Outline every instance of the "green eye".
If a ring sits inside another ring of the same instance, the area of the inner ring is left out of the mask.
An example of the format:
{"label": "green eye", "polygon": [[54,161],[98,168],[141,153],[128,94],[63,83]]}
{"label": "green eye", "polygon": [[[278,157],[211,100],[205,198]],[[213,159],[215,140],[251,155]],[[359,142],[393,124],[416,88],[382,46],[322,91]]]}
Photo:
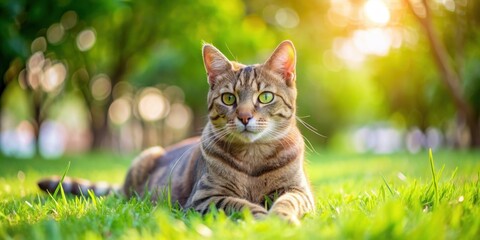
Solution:
{"label": "green eye", "polygon": [[260,94],[258,98],[261,103],[266,104],[272,102],[274,98],[274,94],[271,92],[264,92]]}
{"label": "green eye", "polygon": [[229,93],[225,93],[223,94],[222,95],[222,101],[225,105],[229,105],[229,106],[234,104],[236,100],[236,98],[233,94]]}

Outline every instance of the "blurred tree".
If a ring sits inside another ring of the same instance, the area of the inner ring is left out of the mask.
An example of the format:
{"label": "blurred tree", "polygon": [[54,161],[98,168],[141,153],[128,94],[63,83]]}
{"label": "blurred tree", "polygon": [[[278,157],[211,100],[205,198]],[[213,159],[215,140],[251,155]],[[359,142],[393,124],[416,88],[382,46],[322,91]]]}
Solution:
{"label": "blurred tree", "polygon": [[[472,101],[465,92],[466,91],[462,86],[462,76],[460,71],[464,68],[466,41],[478,42],[477,36],[466,36],[466,33],[474,32],[478,32],[477,26],[471,24],[477,22],[479,6],[478,2],[470,1],[450,1],[450,11],[453,12],[453,18],[448,19],[454,23],[449,26],[455,26],[454,33],[456,37],[452,40],[456,43],[450,45],[451,49],[456,58],[452,58],[441,36],[437,32],[433,18],[435,14],[432,7],[432,3],[425,0],[413,2],[410,0],[404,0],[412,14],[419,22],[427,37],[430,48],[431,55],[440,75],[440,77],[447,89],[455,105],[459,115],[465,121],[470,133],[471,142],[471,146],[480,148],[480,113],[475,105],[475,101]],[[443,15],[444,18],[449,18],[445,12],[436,15]],[[476,86],[469,86],[475,89],[479,89],[477,82]]]}
{"label": "blurred tree", "polygon": [[[17,79],[25,63],[37,51],[44,52],[43,56],[52,60],[61,60],[68,68],[67,79],[64,90],[69,91],[80,90],[91,113],[91,130],[94,136],[93,147],[109,146],[109,122],[108,109],[115,97],[112,93],[120,82],[131,82],[135,89],[160,84],[176,84],[184,89],[187,103],[194,108],[197,126],[203,126],[207,87],[201,56],[201,48],[202,40],[214,43],[227,54],[230,47],[234,49],[250,49],[229,57],[233,58],[256,55],[261,46],[274,47],[275,38],[266,28],[262,19],[257,16],[245,16],[244,7],[241,1],[218,1],[198,2],[189,0],[175,1],[120,1],[112,0],[99,3],[88,1],[60,1],[53,3],[49,1],[26,2],[22,1],[7,1],[1,8],[3,13],[0,23],[8,30],[3,37],[9,43],[2,46],[2,63],[12,63],[10,67],[1,65],[6,79],[2,84],[18,84]],[[27,88],[33,94],[34,118],[37,126],[41,125],[49,105],[56,97],[39,89]],[[110,87],[107,97],[95,98],[95,82],[100,75]],[[50,40],[49,32],[57,26],[60,32],[57,40]],[[63,26],[66,15],[73,15],[75,23],[69,27]],[[38,43],[46,45],[36,50]]]}
{"label": "blurred tree", "polygon": [[[425,131],[428,127],[436,126],[446,130],[450,122],[456,122],[459,133],[465,124],[468,130],[471,147],[479,147],[480,140],[478,95],[480,84],[475,70],[476,64],[474,59],[478,58],[479,24],[479,2],[466,0],[460,1],[447,0],[443,1],[410,0],[394,1],[372,0],[360,1],[340,0],[332,2],[327,14],[332,26],[333,34],[337,36],[333,41],[333,52],[351,67],[350,71],[364,72],[372,78],[379,91],[386,103],[383,109],[386,119],[390,116],[401,116],[407,128],[418,126]],[[360,64],[362,71],[356,69]]]}
{"label": "blurred tree", "polygon": [[[48,111],[48,107],[55,99],[59,92],[48,93],[39,81],[44,78],[37,75],[36,85],[29,84],[31,70],[26,65],[28,59],[32,59],[36,53],[42,53],[36,55],[39,68],[43,71],[59,60],[69,67],[74,68],[82,63],[82,59],[76,57],[79,52],[75,46],[77,34],[94,19],[108,12],[117,7],[118,1],[95,1],[91,0],[81,1],[17,1],[5,0],[0,4],[0,22],[2,43],[0,47],[0,71],[4,77],[0,87],[0,96],[9,84],[20,84],[29,94],[33,109],[32,117],[35,128],[35,134],[38,139],[38,130]],[[25,71],[21,72],[24,67]]]}
{"label": "blurred tree", "polygon": [[[472,1],[431,1],[428,13],[429,28],[418,28],[414,18],[405,17],[408,11],[405,0],[385,1],[377,0],[299,1],[287,0],[273,1],[233,0],[196,1],[192,0],[167,1],[151,0],[139,1],[117,0],[96,1],[92,0],[81,1],[57,0],[21,1],[5,0],[0,5],[1,44],[0,49],[0,68],[3,78],[0,86],[1,96],[9,84],[21,85],[31,99],[33,119],[39,127],[46,116],[51,104],[65,96],[82,95],[90,113],[89,119],[95,147],[108,146],[112,136],[108,110],[116,99],[127,95],[133,112],[137,112],[137,91],[149,86],[155,86],[164,89],[164,84],[180,86],[185,94],[185,103],[192,107],[196,133],[204,125],[206,112],[205,101],[208,88],[201,56],[201,41],[213,43],[231,59],[248,64],[264,61],[278,42],[284,39],[293,39],[298,53],[298,115],[312,117],[304,119],[328,137],[353,125],[358,125],[389,118],[399,113],[404,116],[407,126],[419,126],[424,130],[432,125],[444,127],[457,111],[475,129],[480,111],[480,68],[479,64],[480,49],[477,44],[479,36],[479,3]],[[66,67],[66,80],[57,91],[45,91],[22,83],[28,76],[28,60],[39,52],[49,67],[59,62]],[[373,2],[384,4],[387,8],[376,8],[374,19],[378,24],[366,19],[366,5]],[[385,52],[378,52],[385,33],[390,34],[390,48]],[[304,131],[305,135],[315,142],[324,141],[323,137]],[[443,53],[432,55],[429,46],[437,46],[439,41]],[[421,33],[436,30],[436,37],[423,38]],[[445,83],[454,82],[449,88],[442,87],[437,79],[443,76]],[[450,89],[455,101],[448,101],[446,89]],[[131,114],[136,121],[145,123],[138,114]],[[456,4],[453,10],[444,6],[447,2]],[[448,60],[431,61],[431,56]],[[479,136],[478,131],[472,130],[471,137]],[[373,53],[365,53],[367,47],[373,48]],[[394,46],[393,42],[399,39],[402,44]],[[352,44],[364,52],[358,56],[359,49],[352,48]]]}

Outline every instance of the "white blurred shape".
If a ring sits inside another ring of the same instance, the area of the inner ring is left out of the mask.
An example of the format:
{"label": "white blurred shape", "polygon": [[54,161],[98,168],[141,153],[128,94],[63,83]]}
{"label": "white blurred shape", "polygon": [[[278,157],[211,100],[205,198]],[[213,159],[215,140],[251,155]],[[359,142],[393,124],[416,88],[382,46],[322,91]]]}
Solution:
{"label": "white blurred shape", "polygon": [[443,135],[441,131],[439,129],[430,127],[432,128],[428,128],[425,135],[426,139],[426,147],[431,148],[434,150],[439,148],[442,146],[443,142]]}
{"label": "white blurred shape", "polygon": [[66,144],[67,140],[67,132],[65,126],[58,122],[48,120],[42,123],[39,133],[39,150],[41,155],[46,158],[50,159],[57,158],[63,155],[65,151]]}
{"label": "white blurred shape", "polygon": [[407,133],[406,140],[406,144],[407,150],[411,153],[416,153],[420,151],[425,145],[425,140],[426,142],[425,136],[420,129],[416,128],[413,129]]}
{"label": "white blurred shape", "polygon": [[377,138],[376,145],[374,151],[377,153],[392,153],[399,150],[401,146],[401,135],[399,131],[395,129],[391,128],[380,128],[376,130],[376,131],[375,137]]}
{"label": "white blurred shape", "polygon": [[379,125],[381,126],[364,127],[358,128],[353,134],[353,143],[356,151],[362,153],[372,151],[378,154],[386,154],[395,152],[401,149],[402,145],[402,133],[398,130],[392,127]]}
{"label": "white blurred shape", "polygon": [[23,158],[29,158],[34,156],[35,152],[35,144],[34,127],[27,121],[23,121],[14,129],[7,129],[1,132],[1,145],[3,153],[8,156],[13,156]]}

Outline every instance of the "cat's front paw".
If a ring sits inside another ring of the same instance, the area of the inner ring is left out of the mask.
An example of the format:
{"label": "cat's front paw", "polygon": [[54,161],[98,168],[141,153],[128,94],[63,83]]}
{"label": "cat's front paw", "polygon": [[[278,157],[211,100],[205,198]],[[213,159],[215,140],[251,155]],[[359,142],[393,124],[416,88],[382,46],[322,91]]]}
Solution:
{"label": "cat's front paw", "polygon": [[283,220],[287,221],[288,223],[293,225],[298,226],[300,225],[300,221],[298,217],[294,214],[282,211],[270,211],[269,214],[278,217]]}
{"label": "cat's front paw", "polygon": [[253,214],[254,219],[259,220],[263,220],[268,214],[267,210],[266,210],[262,208],[257,208],[252,210],[251,209],[252,216]]}

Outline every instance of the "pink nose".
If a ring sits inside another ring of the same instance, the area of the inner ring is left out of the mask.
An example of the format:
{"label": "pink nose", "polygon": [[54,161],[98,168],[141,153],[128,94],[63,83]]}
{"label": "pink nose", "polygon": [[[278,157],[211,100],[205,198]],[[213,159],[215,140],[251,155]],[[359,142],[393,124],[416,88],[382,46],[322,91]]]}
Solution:
{"label": "pink nose", "polygon": [[245,125],[247,125],[250,119],[252,119],[253,116],[252,115],[250,112],[240,112],[238,115],[238,119]]}

